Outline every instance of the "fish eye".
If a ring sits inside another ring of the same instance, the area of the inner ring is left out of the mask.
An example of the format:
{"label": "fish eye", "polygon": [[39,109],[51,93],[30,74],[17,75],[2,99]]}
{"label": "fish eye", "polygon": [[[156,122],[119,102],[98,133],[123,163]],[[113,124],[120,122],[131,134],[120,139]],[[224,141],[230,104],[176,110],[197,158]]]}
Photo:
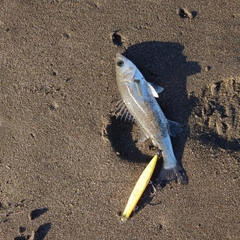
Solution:
{"label": "fish eye", "polygon": [[119,60],[117,63],[118,66],[121,67],[125,64],[124,63],[122,60]]}

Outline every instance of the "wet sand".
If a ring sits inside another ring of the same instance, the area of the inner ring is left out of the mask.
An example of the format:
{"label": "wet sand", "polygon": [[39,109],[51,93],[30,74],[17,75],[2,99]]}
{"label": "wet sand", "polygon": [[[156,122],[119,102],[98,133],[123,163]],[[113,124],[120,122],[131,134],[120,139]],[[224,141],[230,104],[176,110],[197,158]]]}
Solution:
{"label": "wet sand", "polygon": [[[95,0],[76,1],[2,1],[0,13],[0,142],[0,239],[181,239],[238,239],[240,234],[240,175],[239,171],[240,155],[240,27],[239,1],[191,1],[117,1]],[[117,52],[122,53],[136,64],[147,80],[165,88],[158,101],[167,118],[183,124],[183,131],[172,139],[174,151],[189,179],[188,185],[168,184],[150,199],[151,187],[149,186],[139,204],[139,209],[126,223],[121,224],[118,215],[124,208],[133,187],[139,176],[156,151],[148,140],[145,144],[138,144],[138,127],[134,124],[119,121],[114,118],[115,104],[119,96],[115,76],[114,58]]]}

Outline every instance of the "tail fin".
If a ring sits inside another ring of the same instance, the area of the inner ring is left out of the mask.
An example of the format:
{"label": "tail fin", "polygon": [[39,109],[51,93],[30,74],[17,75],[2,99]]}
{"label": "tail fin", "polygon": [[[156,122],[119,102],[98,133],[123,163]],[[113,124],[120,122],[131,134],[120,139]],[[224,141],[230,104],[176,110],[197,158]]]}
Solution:
{"label": "tail fin", "polygon": [[176,182],[176,179],[179,184],[186,184],[188,183],[188,179],[184,171],[181,166],[180,166],[178,162],[177,165],[173,168],[169,169],[165,169],[164,166],[162,168],[159,173],[157,178],[157,182],[164,185],[168,182],[175,180]]}

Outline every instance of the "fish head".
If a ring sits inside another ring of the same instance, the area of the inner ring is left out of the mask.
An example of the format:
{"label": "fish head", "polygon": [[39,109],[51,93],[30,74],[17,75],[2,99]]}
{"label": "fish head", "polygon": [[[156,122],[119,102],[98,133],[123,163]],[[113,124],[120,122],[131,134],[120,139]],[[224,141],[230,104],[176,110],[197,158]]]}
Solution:
{"label": "fish head", "polygon": [[118,53],[117,52],[115,61],[116,67],[116,74],[117,82],[120,92],[125,90],[127,87],[131,93],[135,95],[139,95],[139,97],[143,97],[146,92],[148,91],[147,84],[148,84],[145,79],[141,73],[134,64],[134,63],[122,55]]}
{"label": "fish head", "polygon": [[117,80],[125,82],[131,82],[135,74],[137,69],[135,65],[128,59],[122,55],[118,53],[116,54],[116,58],[115,60],[116,66]]}

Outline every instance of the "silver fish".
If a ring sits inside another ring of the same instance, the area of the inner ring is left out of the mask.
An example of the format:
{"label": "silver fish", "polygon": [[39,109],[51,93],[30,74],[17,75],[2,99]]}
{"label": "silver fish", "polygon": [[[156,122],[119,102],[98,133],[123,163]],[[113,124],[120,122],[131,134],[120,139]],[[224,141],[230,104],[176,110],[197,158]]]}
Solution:
{"label": "silver fish", "polygon": [[135,120],[145,135],[145,139],[150,138],[153,144],[162,151],[163,161],[163,166],[158,174],[157,181],[161,183],[178,179],[178,183],[187,184],[187,177],[175,157],[169,135],[174,136],[182,130],[181,125],[173,121],[167,120],[155,98],[163,89],[163,88],[154,84],[147,82],[141,73],[132,62],[121,54],[117,53],[115,62],[116,64],[116,76],[118,88],[122,99],[118,105],[118,114],[128,119]]}

